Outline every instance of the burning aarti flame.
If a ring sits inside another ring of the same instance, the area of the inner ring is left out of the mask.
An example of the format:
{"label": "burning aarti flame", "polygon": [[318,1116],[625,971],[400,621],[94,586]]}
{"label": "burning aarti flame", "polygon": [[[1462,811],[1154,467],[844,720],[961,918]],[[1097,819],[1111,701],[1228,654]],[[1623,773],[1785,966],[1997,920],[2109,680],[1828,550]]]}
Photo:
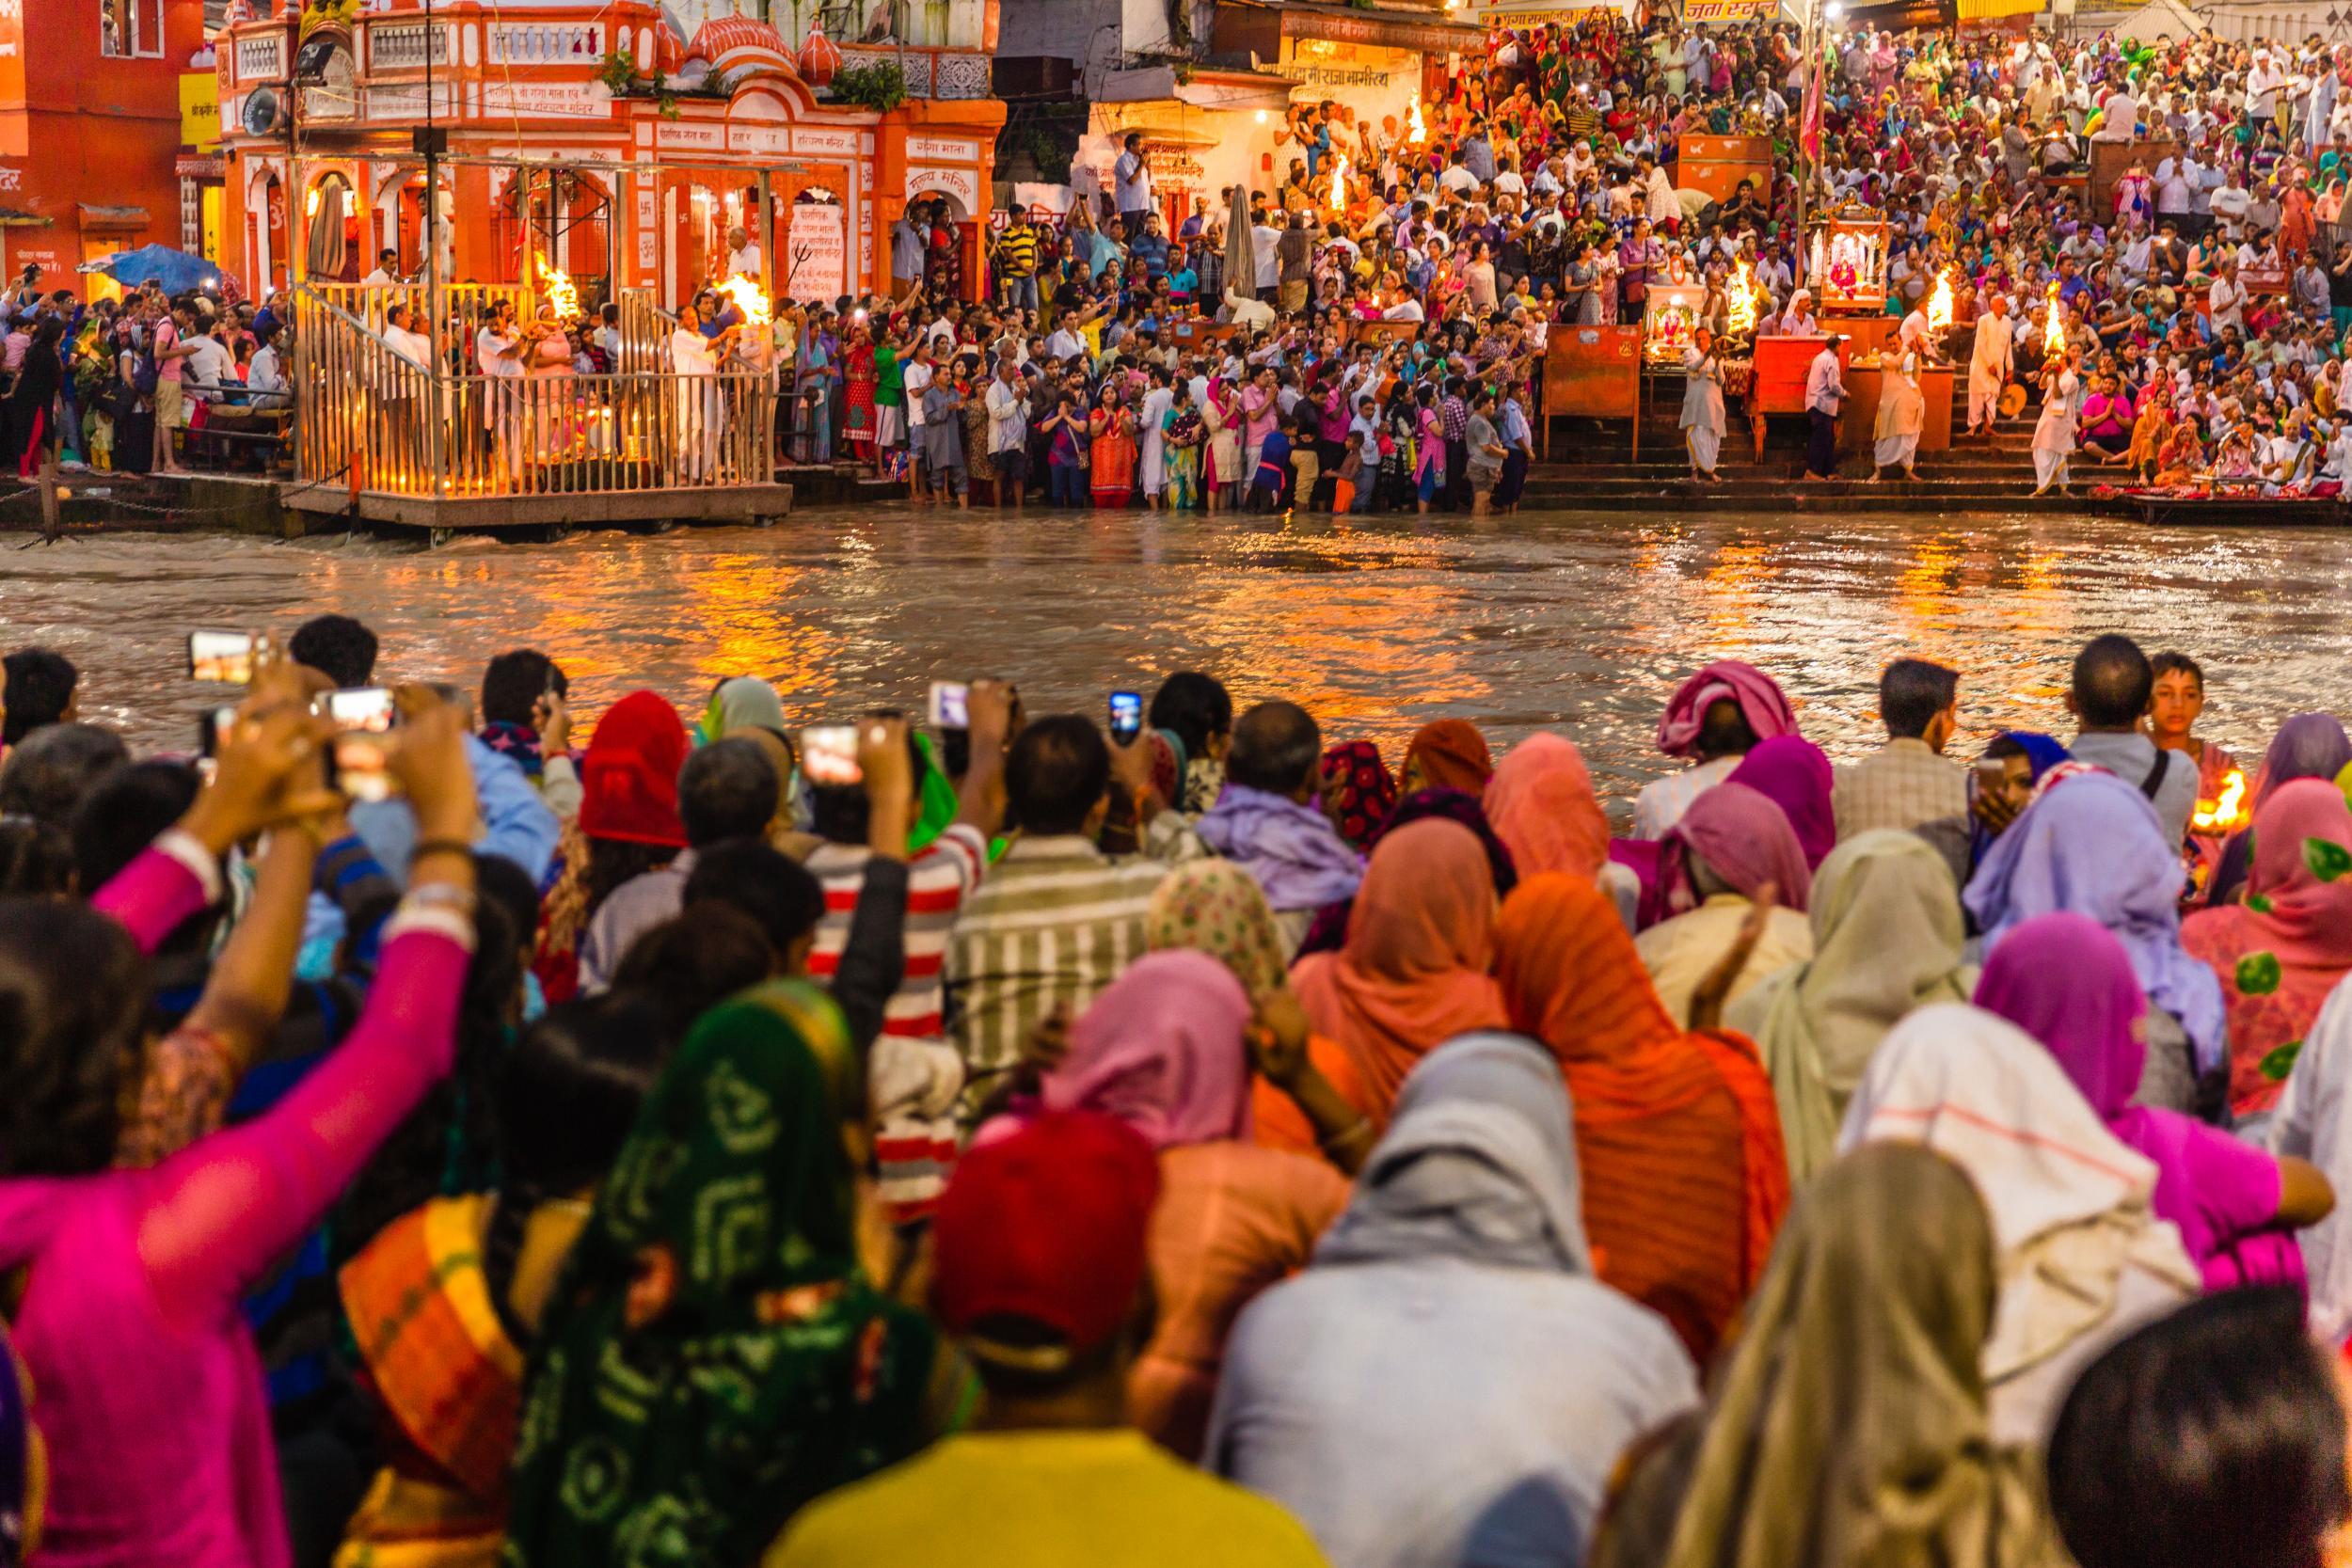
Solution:
{"label": "burning aarti flame", "polygon": [[768,296],[749,276],[739,275],[719,281],[715,288],[743,315],[745,326],[755,327],[767,325],[771,320],[771,305]]}
{"label": "burning aarti flame", "polygon": [[2225,776],[2218,797],[2213,800],[2198,799],[2191,819],[2191,831],[2201,834],[2222,835],[2241,831],[2250,824],[2251,811],[2246,804],[2247,780],[2243,770],[2233,769]]}
{"label": "burning aarti flame", "polygon": [[2060,284],[2054,278],[2046,291],[2043,313],[2041,327],[2041,334],[2045,343],[2058,324],[2058,313],[2060,307]]}
{"label": "burning aarti flame", "polygon": [[1343,213],[1346,205],[1346,194],[1345,178],[1348,166],[1348,158],[1343,154],[1338,157],[1332,172],[1327,204],[1336,212]]}
{"label": "burning aarti flame", "polygon": [[1410,101],[1408,115],[1408,141],[1415,145],[1423,144],[1427,138],[1420,94],[1416,91]]}
{"label": "burning aarti flame", "polygon": [[1927,303],[1926,319],[1931,331],[1939,334],[1952,326],[1955,311],[1955,301],[1951,268],[1941,275]]}
{"label": "burning aarti flame", "polygon": [[1744,259],[1740,261],[1727,293],[1726,335],[1742,336],[1753,333],[1757,322],[1759,291],[1754,279],[1751,264]]}
{"label": "burning aarti flame", "polygon": [[580,319],[582,314],[576,286],[568,274],[550,265],[543,255],[533,255],[537,277],[547,303],[552,309],[559,322],[568,323]]}

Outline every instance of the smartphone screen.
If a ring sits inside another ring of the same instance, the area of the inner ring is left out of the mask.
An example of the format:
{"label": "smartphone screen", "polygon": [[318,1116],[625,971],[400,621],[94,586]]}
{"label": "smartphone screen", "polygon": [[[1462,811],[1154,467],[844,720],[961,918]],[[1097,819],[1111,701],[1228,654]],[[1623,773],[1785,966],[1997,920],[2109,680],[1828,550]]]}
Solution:
{"label": "smartphone screen", "polygon": [[375,733],[389,732],[393,726],[396,709],[392,691],[382,687],[336,690],[326,698],[326,714],[339,730]]}
{"label": "smartphone screen", "polygon": [[1143,706],[1140,693],[1133,691],[1113,691],[1108,699],[1111,737],[1115,743],[1123,746],[1132,744],[1140,733],[1143,721]]}
{"label": "smartphone screen", "polygon": [[199,717],[199,755],[207,759],[216,757],[222,741],[226,738],[236,721],[237,711],[233,706],[224,705],[208,710]]}
{"label": "smartphone screen", "polygon": [[255,638],[246,633],[199,631],[188,634],[189,674],[192,679],[221,684],[248,685],[253,675]]}
{"label": "smartphone screen", "polygon": [[931,727],[938,730],[968,730],[970,726],[968,707],[969,686],[965,683],[934,680],[930,685],[929,718]]}
{"label": "smartphone screen", "polygon": [[863,775],[857,757],[857,731],[853,725],[822,725],[803,728],[800,733],[802,768],[811,784],[821,786],[843,786],[862,784]]}
{"label": "smartphone screen", "polygon": [[389,768],[389,740],[382,731],[355,730],[337,735],[331,746],[337,788],[353,801],[384,801],[398,793],[397,782]]}

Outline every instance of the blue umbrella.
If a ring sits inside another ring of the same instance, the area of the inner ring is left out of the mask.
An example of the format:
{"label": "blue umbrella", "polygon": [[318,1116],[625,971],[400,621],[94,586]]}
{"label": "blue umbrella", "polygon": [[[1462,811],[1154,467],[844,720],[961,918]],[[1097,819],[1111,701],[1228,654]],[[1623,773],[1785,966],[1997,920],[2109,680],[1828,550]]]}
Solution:
{"label": "blue umbrella", "polygon": [[160,282],[167,293],[178,293],[185,290],[217,286],[218,266],[203,259],[167,245],[151,245],[83,263],[80,272],[103,272],[123,285],[136,286],[152,279]]}

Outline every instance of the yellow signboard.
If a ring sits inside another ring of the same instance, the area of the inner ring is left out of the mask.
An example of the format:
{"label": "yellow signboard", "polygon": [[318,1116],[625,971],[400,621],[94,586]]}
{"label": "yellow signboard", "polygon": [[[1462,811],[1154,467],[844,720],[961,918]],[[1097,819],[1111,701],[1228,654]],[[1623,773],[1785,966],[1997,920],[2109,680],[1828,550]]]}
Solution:
{"label": "yellow signboard", "polygon": [[218,147],[221,139],[218,83],[215,71],[208,71],[183,72],[178,80],[183,145],[206,151]]}
{"label": "yellow signboard", "polygon": [[1778,0],[1685,0],[1683,19],[1686,25],[1739,23],[1770,18],[1778,10]]}

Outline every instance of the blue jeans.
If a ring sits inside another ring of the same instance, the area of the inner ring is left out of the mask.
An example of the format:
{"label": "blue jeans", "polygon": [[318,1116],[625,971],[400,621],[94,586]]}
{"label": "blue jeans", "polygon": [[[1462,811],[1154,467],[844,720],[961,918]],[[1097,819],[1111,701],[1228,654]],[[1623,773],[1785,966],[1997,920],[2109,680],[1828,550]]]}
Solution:
{"label": "blue jeans", "polygon": [[1033,274],[1025,277],[1005,278],[1000,281],[1007,308],[1021,309],[1036,311],[1041,304],[1037,277]]}
{"label": "blue jeans", "polygon": [[1090,492],[1088,485],[1089,470],[1073,464],[1050,464],[1049,468],[1049,500],[1052,505],[1084,508],[1090,504]]}

